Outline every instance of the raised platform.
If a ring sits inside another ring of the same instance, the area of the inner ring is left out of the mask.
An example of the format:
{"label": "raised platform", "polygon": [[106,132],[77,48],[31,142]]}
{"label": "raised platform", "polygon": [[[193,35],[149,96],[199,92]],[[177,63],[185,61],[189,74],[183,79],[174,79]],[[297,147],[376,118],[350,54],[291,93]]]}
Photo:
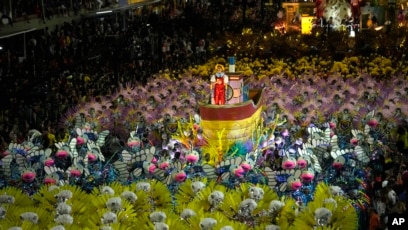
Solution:
{"label": "raised platform", "polygon": [[206,139],[210,141],[217,141],[219,140],[218,136],[222,133],[221,139],[224,141],[233,142],[245,141],[250,138],[261,123],[261,114],[264,104],[263,89],[248,90],[248,95],[249,99],[245,102],[233,104],[223,105],[201,104],[200,107],[201,125],[203,130],[203,134]]}

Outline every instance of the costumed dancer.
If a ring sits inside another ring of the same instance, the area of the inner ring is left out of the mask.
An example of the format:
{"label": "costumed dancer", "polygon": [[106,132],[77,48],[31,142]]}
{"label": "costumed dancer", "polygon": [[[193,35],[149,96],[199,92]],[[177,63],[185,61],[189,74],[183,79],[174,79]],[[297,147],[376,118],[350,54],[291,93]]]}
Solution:
{"label": "costumed dancer", "polygon": [[224,105],[226,100],[226,95],[228,84],[228,77],[224,72],[224,66],[220,64],[216,64],[215,69],[216,73],[215,74],[211,76],[211,91],[214,86],[213,96],[214,100],[214,104],[219,105]]}
{"label": "costumed dancer", "polygon": [[315,3],[315,11],[316,17],[318,20],[322,20],[325,6],[326,4],[325,5],[325,0],[316,0]]}
{"label": "costumed dancer", "polygon": [[361,13],[360,9],[361,3],[363,1],[359,0],[351,0],[350,3],[351,7],[351,11],[353,19],[353,21],[359,21],[360,13]]}

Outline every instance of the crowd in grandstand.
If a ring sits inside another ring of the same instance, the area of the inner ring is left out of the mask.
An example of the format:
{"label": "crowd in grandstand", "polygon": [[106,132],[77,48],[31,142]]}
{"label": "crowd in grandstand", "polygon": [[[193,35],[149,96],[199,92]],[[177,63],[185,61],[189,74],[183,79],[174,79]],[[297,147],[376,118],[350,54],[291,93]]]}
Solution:
{"label": "crowd in grandstand", "polygon": [[[43,121],[49,122],[48,126],[55,126],[59,115],[69,107],[76,104],[88,96],[109,95],[121,84],[128,82],[144,82],[154,73],[168,68],[169,72],[189,65],[196,64],[205,60],[206,51],[209,38],[207,28],[197,27],[193,23],[202,23],[201,18],[190,20],[204,11],[200,6],[207,7],[199,4],[193,7],[194,11],[188,11],[190,16],[182,17],[178,15],[174,18],[174,8],[170,5],[165,5],[160,15],[150,7],[143,8],[140,12],[123,12],[124,17],[110,16],[87,18],[40,31],[27,35],[27,58],[21,61],[15,53],[3,54],[2,59],[3,65],[1,69],[1,93],[4,100],[1,104],[2,109],[1,118],[4,128],[4,133],[3,137],[7,142],[11,140],[9,134],[12,130],[23,138],[26,131],[33,128],[45,130],[51,127],[43,127]],[[211,18],[208,14],[204,20],[209,22]]]}

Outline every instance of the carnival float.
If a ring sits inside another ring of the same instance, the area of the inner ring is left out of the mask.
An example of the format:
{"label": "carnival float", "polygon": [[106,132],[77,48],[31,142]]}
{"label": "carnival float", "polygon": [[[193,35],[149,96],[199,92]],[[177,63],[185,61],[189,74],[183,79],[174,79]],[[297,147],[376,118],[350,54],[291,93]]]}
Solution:
{"label": "carnival float", "polygon": [[[256,131],[261,125],[261,114],[264,104],[263,89],[248,89],[248,82],[245,82],[243,74],[234,72],[235,58],[231,57],[229,68],[230,71],[225,73],[222,65],[216,64],[216,74],[212,75],[210,88],[214,89],[211,95],[210,103],[201,103],[199,109],[201,124],[203,135],[207,141],[211,142],[221,140],[224,142],[244,142],[248,137],[253,136]],[[216,95],[221,95],[221,99]]]}
{"label": "carnival float", "polygon": [[[241,36],[227,32],[222,42],[213,41],[208,50],[215,53],[219,46],[237,57],[237,61],[216,56],[203,65],[189,67],[176,74],[168,70],[159,71],[147,84],[121,85],[113,95],[90,98],[69,109],[62,117],[59,126],[67,131],[67,138],[50,147],[43,146],[42,135],[38,130],[31,130],[24,143],[9,143],[8,149],[0,155],[0,229],[49,229],[53,230],[76,229],[191,229],[198,230],[265,229],[269,230],[304,229],[366,229],[366,209],[371,203],[369,195],[371,183],[383,169],[380,159],[385,158],[387,162],[400,160],[404,156],[396,150],[397,127],[407,123],[408,99],[408,67],[406,58],[393,58],[385,53],[397,45],[402,53],[406,53],[406,36],[401,27],[391,39],[374,30],[361,35],[362,41],[352,38],[349,30],[342,30],[331,37],[323,36],[323,28],[310,20],[315,7],[317,18],[334,16],[333,25],[342,28],[342,19],[350,17],[360,25],[356,30],[367,29],[370,13],[377,12],[379,8],[364,7],[359,13],[354,9],[361,6],[362,1],[342,1],[318,1],[313,2],[285,2],[271,33],[257,34],[249,28],[244,28]],[[217,72],[217,64],[228,67],[220,92],[214,92]],[[405,12],[400,12],[398,25],[406,25]],[[301,30],[306,36],[290,35],[291,29]],[[331,44],[335,50],[327,50],[327,43]],[[378,15],[380,23],[386,21]]]}

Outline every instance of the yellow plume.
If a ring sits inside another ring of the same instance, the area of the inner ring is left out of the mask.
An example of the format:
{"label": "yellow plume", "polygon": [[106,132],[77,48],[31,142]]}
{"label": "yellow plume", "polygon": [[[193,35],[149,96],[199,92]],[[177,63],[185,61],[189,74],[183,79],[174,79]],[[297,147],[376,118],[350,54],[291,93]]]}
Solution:
{"label": "yellow plume", "polygon": [[182,183],[178,189],[176,194],[174,195],[176,204],[175,208],[175,212],[177,213],[181,213],[185,208],[187,208],[189,203],[195,198],[196,194],[195,195],[191,186],[194,181],[200,181],[204,183],[205,184],[207,184],[207,179],[205,178],[199,178],[203,180],[196,180],[188,179],[183,183]]}
{"label": "yellow plume", "polygon": [[163,182],[155,180],[157,181],[151,181],[151,189],[149,193],[154,205],[154,208],[159,209],[168,209],[172,208],[173,203],[172,202],[172,196],[169,189],[167,187]]}
{"label": "yellow plume", "polygon": [[32,206],[33,204],[33,202],[27,194],[23,193],[24,192],[20,189],[15,187],[5,187],[7,188],[0,189],[0,195],[6,195],[11,196],[14,198],[14,202],[13,205],[16,206],[23,207],[28,206]]}
{"label": "yellow plume", "polygon": [[[317,225],[314,214],[318,208],[326,208],[332,212],[332,216],[329,223],[325,226],[319,226],[318,230],[319,229],[348,229],[352,230],[358,228],[358,217],[356,211],[352,205],[352,201],[342,196],[334,196],[331,194],[329,184],[321,183],[316,186],[315,199],[308,203],[307,207],[305,207],[296,219],[293,226],[297,229],[314,229],[314,226],[318,226]],[[328,199],[332,200],[328,203]]]}
{"label": "yellow plume", "polygon": [[213,166],[217,166],[224,158],[226,152],[229,148],[231,143],[222,138],[224,134],[225,130],[224,128],[223,130],[219,131],[217,131],[217,142],[210,142],[206,145],[202,147],[202,151],[205,159],[205,163],[209,164]]}
{"label": "yellow plume", "polygon": [[297,213],[298,205],[297,205],[295,200],[291,198],[287,198],[283,201],[285,204],[279,214],[276,218],[276,224],[282,228],[280,229],[289,229],[293,227],[294,221],[298,218]]}

